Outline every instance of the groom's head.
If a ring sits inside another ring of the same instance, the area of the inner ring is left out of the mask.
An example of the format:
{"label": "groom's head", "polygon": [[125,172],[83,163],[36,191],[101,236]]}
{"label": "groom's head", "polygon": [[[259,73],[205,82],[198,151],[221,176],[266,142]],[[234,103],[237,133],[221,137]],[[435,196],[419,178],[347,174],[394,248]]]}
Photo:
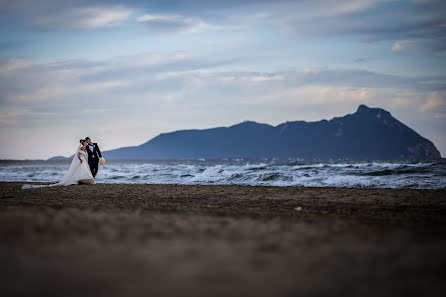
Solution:
{"label": "groom's head", "polygon": [[91,143],[91,139],[88,137],[85,138],[85,139],[90,146]]}

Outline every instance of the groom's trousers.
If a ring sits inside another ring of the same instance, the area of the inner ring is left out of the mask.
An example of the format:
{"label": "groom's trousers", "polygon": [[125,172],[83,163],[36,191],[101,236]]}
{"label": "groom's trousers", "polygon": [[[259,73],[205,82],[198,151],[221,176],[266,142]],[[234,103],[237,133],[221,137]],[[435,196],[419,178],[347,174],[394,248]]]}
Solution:
{"label": "groom's trousers", "polygon": [[98,171],[98,162],[94,162],[94,161],[90,163],[89,162],[89,166],[92,174],[94,178],[95,177]]}

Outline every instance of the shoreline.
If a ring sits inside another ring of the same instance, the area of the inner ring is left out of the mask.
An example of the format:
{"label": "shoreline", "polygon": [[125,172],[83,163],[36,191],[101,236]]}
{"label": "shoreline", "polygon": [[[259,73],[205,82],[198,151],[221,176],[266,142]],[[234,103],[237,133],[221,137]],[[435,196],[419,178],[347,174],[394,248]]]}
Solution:
{"label": "shoreline", "polygon": [[[446,245],[446,190],[313,187],[221,185],[142,184],[111,184],[79,185],[21,190],[22,182],[0,182],[0,260],[2,264],[0,293],[19,296],[39,295],[98,296],[146,296],[150,294],[160,296],[237,296],[344,295],[379,296],[420,295],[441,296],[446,289],[442,272],[446,264],[444,252]],[[22,287],[27,283],[29,291]]]}
{"label": "shoreline", "polygon": [[[298,188],[321,189],[347,189],[384,190],[413,190],[442,191],[446,191],[446,187],[440,188],[413,188],[407,187],[403,188],[393,187],[383,187],[361,186],[322,186],[293,185],[277,185],[273,184],[269,185],[261,184],[243,184],[213,183],[143,183],[119,182],[115,183],[105,182],[101,182],[100,180],[95,182],[96,184],[107,185],[163,185],[170,186],[168,185],[191,186],[230,186],[253,187],[257,187],[290,188]],[[3,183],[33,184],[40,184],[45,185],[57,183],[57,181],[4,181],[0,180],[0,184]]]}

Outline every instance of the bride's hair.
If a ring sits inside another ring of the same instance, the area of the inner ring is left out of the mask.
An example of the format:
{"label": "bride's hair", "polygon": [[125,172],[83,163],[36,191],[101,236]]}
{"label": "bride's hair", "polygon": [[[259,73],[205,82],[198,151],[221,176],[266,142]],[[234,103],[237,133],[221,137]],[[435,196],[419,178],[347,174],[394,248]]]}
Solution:
{"label": "bride's hair", "polygon": [[85,140],[84,139],[80,139],[80,142],[82,145]]}

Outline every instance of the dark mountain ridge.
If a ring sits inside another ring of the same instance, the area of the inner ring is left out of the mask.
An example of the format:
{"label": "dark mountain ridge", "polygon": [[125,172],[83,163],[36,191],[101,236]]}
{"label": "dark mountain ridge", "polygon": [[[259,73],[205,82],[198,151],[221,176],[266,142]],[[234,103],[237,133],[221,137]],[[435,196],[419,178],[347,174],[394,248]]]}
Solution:
{"label": "dark mountain ridge", "polygon": [[323,160],[336,159],[363,160],[415,160],[438,159],[442,157],[432,142],[417,133],[396,119],[386,110],[379,108],[370,108],[364,105],[360,105],[355,113],[331,119],[312,122],[300,121],[285,122],[276,126],[247,121],[228,127],[220,127],[200,130],[196,129],[182,130],[160,134],[147,142],[138,146],[121,148],[103,152],[105,159],[194,159],[203,158],[208,159],[231,158],[298,158],[306,160]]}

